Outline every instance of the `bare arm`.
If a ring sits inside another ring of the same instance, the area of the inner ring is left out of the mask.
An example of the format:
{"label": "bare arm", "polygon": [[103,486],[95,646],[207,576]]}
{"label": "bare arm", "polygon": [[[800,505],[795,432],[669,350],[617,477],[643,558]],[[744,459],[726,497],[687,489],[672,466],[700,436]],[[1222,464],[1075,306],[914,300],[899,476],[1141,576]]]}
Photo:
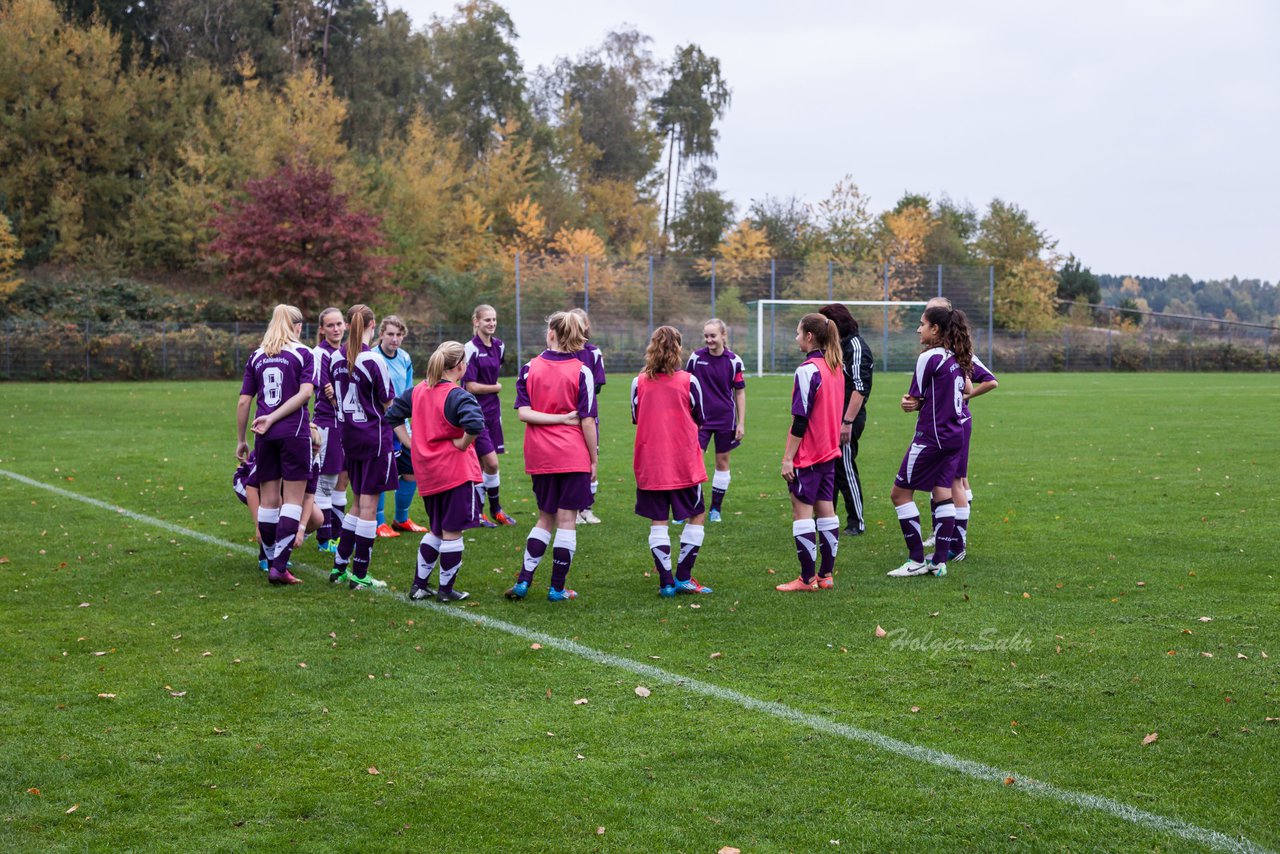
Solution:
{"label": "bare arm", "polygon": [[523,406],[518,409],[518,417],[524,423],[542,426],[565,424],[579,424],[579,418],[576,412],[572,412],[560,414],[547,413],[536,410],[529,406]]}
{"label": "bare arm", "polygon": [[248,424],[250,407],[253,397],[241,394],[237,403],[237,437],[236,458],[242,462],[248,458],[248,447],[246,439],[246,433]]}
{"label": "bare arm", "polygon": [[310,399],[314,391],[312,383],[302,383],[297,393],[270,414],[256,418],[253,422],[252,429],[257,435],[265,434],[274,423],[298,410]]}
{"label": "bare arm", "polygon": [[465,390],[475,395],[484,394],[493,394],[500,393],[502,389],[502,383],[485,384],[473,381],[465,383]]}
{"label": "bare arm", "polygon": [[745,433],[745,419],[746,403],[745,388],[734,389],[734,396],[737,415],[737,423],[735,426],[735,439],[740,441]]}
{"label": "bare arm", "polygon": [[580,422],[584,438],[586,442],[591,463],[591,475],[593,482],[596,478],[598,466],[598,436],[596,420],[594,417],[583,418]]}
{"label": "bare arm", "polygon": [[998,386],[998,381],[994,380],[988,380],[972,386],[972,390],[966,394],[966,399],[971,399],[975,397],[980,396],[994,389]]}
{"label": "bare arm", "polygon": [[848,444],[852,438],[852,426],[850,422],[854,421],[861,410],[866,398],[863,394],[857,391],[853,391],[848,405],[842,419],[840,434],[840,444]]}
{"label": "bare arm", "polygon": [[474,443],[479,436],[464,432],[463,436],[452,439],[452,443],[458,451],[464,451]]}
{"label": "bare arm", "polygon": [[403,446],[407,448],[411,445],[411,437],[405,424],[401,423],[393,427],[393,432]]}
{"label": "bare arm", "polygon": [[801,437],[796,436],[788,432],[786,445],[782,461],[781,472],[782,476],[787,482],[791,482],[795,476],[794,458],[799,448]]}

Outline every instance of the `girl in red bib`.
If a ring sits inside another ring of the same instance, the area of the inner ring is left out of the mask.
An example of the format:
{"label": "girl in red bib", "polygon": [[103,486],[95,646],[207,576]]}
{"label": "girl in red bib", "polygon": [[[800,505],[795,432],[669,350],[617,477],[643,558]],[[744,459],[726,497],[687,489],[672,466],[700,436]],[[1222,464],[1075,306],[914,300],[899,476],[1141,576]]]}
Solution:
{"label": "girl in red bib", "polygon": [[[705,507],[701,484],[707,480],[698,438],[699,427],[704,421],[702,388],[697,378],[681,369],[681,333],[670,325],[655,329],[645,355],[645,370],[631,382],[631,411],[636,430],[633,463],[637,483],[635,513],[651,521],[649,545],[659,577],[659,596],[670,597],[681,594],[705,594],[713,592],[691,576],[704,536]],[[672,516],[689,521],[681,534],[678,564],[673,575],[667,520]]]}
{"label": "girl in red bib", "polygon": [[576,548],[576,522],[579,511],[590,508],[593,501],[591,486],[597,472],[597,437],[594,404],[595,389],[591,370],[575,356],[585,343],[585,329],[582,319],[571,312],[556,312],[548,318],[547,349],[524,366],[517,379],[515,407],[526,426],[524,452],[526,472],[532,476],[539,517],[527,540],[523,564],[515,584],[504,593],[509,599],[524,599],[538,565],[549,544],[553,548],[553,566],[548,601],[566,601],[578,595],[564,586]]}
{"label": "girl in red bib", "polygon": [[[429,358],[425,380],[412,390],[412,436],[402,423],[394,428],[403,443],[409,446],[418,486],[430,524],[420,543],[415,576],[409,598],[419,600],[436,596],[441,603],[466,599],[469,593],[454,589],[454,581],[462,563],[464,547],[462,531],[480,525],[481,504],[475,486],[483,480],[474,442],[485,430],[485,417],[475,396],[458,385],[467,368],[466,350],[460,342],[446,341]],[[439,590],[433,590],[428,581],[439,562]]]}
{"label": "girl in red bib", "polygon": [[829,589],[834,586],[833,573],[838,547],[839,523],[834,506],[835,460],[840,457],[840,425],[844,404],[844,377],[838,330],[834,322],[819,313],[804,315],[797,328],[796,343],[807,358],[795,371],[792,404],[793,421],[782,460],[781,473],[791,493],[793,513],[793,531],[801,573],[796,580],[775,586],[777,590],[787,592]]}

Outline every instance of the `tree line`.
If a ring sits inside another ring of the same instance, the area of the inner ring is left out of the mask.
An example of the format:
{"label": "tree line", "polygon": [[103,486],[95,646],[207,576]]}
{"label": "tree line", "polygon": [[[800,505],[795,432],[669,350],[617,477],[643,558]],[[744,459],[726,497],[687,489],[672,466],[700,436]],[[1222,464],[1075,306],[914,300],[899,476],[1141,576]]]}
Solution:
{"label": "tree line", "polygon": [[1057,252],[1056,241],[1015,203],[995,198],[984,208],[912,192],[878,214],[850,176],[817,203],[769,195],[740,210],[716,185],[717,123],[731,106],[732,93],[716,59],[694,43],[679,46],[669,58],[655,55],[650,38],[630,28],[610,33],[599,44],[531,71],[520,61],[516,28],[506,10],[494,0],[469,0],[420,27],[381,0],[0,0],[0,296],[13,293],[30,270],[48,265],[216,283],[250,305],[284,297],[307,307],[349,295],[376,300],[435,294],[474,274],[509,280],[515,253],[550,264],[585,257],[603,265],[670,253],[716,262],[727,280],[770,257],[822,264],[990,265],[995,268],[998,324],[1016,328],[1047,328],[1061,316],[1057,299],[1096,293],[1097,276]]}

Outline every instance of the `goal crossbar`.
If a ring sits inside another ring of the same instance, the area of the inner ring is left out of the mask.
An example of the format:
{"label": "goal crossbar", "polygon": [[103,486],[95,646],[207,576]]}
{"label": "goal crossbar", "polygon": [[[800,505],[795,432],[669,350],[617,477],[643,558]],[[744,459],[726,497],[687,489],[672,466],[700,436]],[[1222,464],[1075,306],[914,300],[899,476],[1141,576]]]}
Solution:
{"label": "goal crossbar", "polygon": [[808,300],[786,299],[762,299],[756,301],[757,349],[757,376],[764,376],[764,311],[766,307],[808,305],[819,306],[837,303],[848,306],[878,306],[884,308],[886,335],[888,327],[888,311],[890,307],[925,307],[928,301],[872,300]]}

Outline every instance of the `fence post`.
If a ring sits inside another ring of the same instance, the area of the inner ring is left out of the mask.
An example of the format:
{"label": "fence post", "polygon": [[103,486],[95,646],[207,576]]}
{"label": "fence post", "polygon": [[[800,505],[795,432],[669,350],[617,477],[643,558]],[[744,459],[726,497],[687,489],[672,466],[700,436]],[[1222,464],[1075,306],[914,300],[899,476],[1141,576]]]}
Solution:
{"label": "fence post", "polygon": [[583,281],[584,287],[584,311],[589,312],[589,256],[584,255],[584,277]]}
{"label": "fence post", "polygon": [[993,348],[993,326],[994,304],[994,266],[989,264],[988,322],[988,366],[994,369]]}
{"label": "fence post", "polygon": [[11,339],[13,335],[13,326],[11,322],[6,322],[4,331],[5,351],[5,364],[6,368],[5,373],[6,378],[12,380],[13,378]]}
{"label": "fence post", "polygon": [[522,338],[521,289],[521,278],[520,253],[518,250],[515,254],[515,302],[516,352],[515,362],[518,375],[521,366]]}
{"label": "fence post", "polygon": [[[770,373],[776,372],[776,306],[771,302],[770,307]],[[776,259],[770,258],[770,300],[776,299]]]}
{"label": "fence post", "polygon": [[1069,371],[1069,354],[1070,346],[1069,327],[1064,325],[1063,330],[1063,371]]}
{"label": "fence post", "polygon": [[937,264],[937,297],[943,297],[943,264]]}
{"label": "fence post", "polygon": [[889,298],[888,261],[884,261],[883,278],[884,299],[886,303],[883,308],[883,348],[884,370],[889,370],[889,309],[887,302]]}
{"label": "fence post", "polygon": [[1108,371],[1113,370],[1112,357],[1112,329],[1110,325],[1108,325],[1107,332],[1107,363]]}
{"label": "fence post", "polygon": [[713,256],[711,260],[711,316],[716,317],[716,260]]}
{"label": "fence post", "polygon": [[834,299],[833,290],[833,262],[830,258],[828,261],[828,301],[832,301]]}
{"label": "fence post", "polygon": [[1022,345],[1020,349],[1021,355],[1022,370],[1024,373],[1027,369],[1027,354],[1026,333],[1025,329],[1021,331]]}
{"label": "fence post", "polygon": [[164,378],[168,379],[167,344],[167,321],[163,321],[161,330],[162,348],[162,374]]}
{"label": "fence post", "polygon": [[649,335],[651,338],[654,328],[654,264],[653,256],[649,254],[648,259],[648,329]]}
{"label": "fence post", "polygon": [[91,378],[90,336],[91,334],[90,327],[90,321],[85,320],[84,343],[84,355],[85,361],[84,380],[88,382]]}
{"label": "fence post", "polygon": [[1153,357],[1152,334],[1152,328],[1153,324],[1148,324],[1146,327],[1146,335],[1148,351],[1147,371],[1153,370]]}

